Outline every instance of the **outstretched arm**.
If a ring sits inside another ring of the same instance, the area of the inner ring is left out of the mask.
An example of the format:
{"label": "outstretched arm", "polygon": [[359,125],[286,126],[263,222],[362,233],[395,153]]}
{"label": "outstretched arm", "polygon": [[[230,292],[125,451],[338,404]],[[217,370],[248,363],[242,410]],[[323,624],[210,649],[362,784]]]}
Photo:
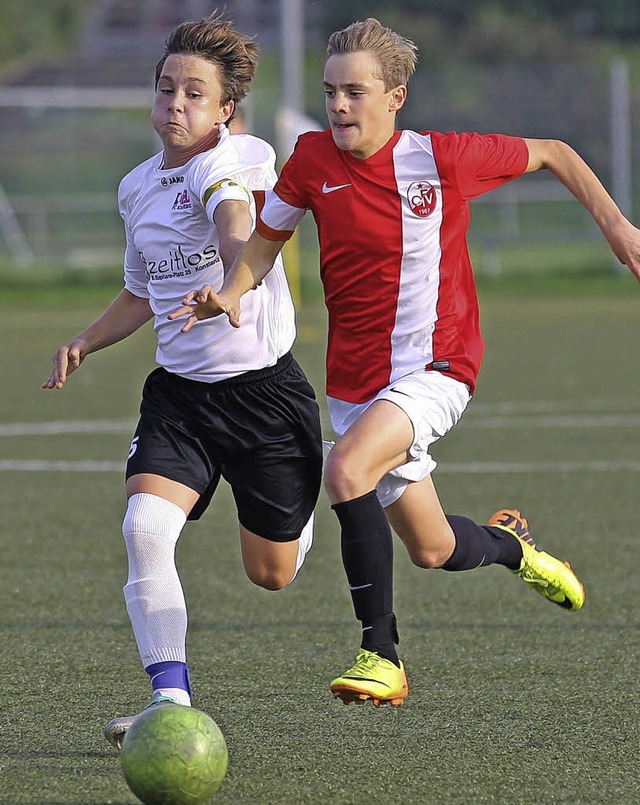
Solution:
{"label": "outstretched arm", "polygon": [[559,140],[525,139],[529,152],[529,162],[526,172],[548,169],[563,183],[591,215],[601,230],[615,255],[640,280],[640,231],[625,217],[592,170],[570,146]]}
{"label": "outstretched arm", "polygon": [[272,268],[275,260],[284,245],[285,241],[270,241],[254,231],[244,246],[239,252],[231,269],[227,272],[221,289],[216,293],[209,284],[199,290],[190,292],[183,300],[183,306],[169,315],[169,320],[185,316],[189,317],[181,330],[187,333],[197,321],[225,313],[234,327],[240,327],[240,297],[248,291],[257,287]]}
{"label": "outstretched arm", "polygon": [[53,358],[53,369],[50,376],[41,386],[46,389],[63,388],[69,374],[78,368],[87,355],[114,344],[132,334],[153,316],[148,300],[134,295],[124,288],[104,312],[96,321],[66,344],[59,348]]}

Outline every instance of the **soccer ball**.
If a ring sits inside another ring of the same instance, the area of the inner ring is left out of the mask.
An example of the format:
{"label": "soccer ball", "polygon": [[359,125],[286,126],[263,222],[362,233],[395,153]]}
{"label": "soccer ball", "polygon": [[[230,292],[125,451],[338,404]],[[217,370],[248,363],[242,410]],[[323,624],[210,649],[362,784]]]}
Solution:
{"label": "soccer ball", "polygon": [[125,778],[132,792],[146,805],[202,805],[219,789],[225,776],[228,763],[228,754],[225,739],[217,724],[205,713],[194,708],[169,703],[152,707],[140,714],[125,735],[121,752],[121,763]]}

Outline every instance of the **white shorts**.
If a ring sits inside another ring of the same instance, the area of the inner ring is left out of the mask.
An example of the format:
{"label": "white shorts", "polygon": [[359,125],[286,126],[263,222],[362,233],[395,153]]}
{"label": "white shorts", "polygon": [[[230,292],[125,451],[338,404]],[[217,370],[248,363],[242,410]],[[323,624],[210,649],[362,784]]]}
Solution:
{"label": "white shorts", "polygon": [[[382,506],[386,507],[400,498],[409,483],[422,480],[434,470],[437,464],[429,452],[430,446],[447,433],[460,419],[470,399],[468,385],[435,371],[425,371],[421,369],[405,376],[381,390],[377,395],[366,403],[356,404],[330,397],[326,398],[333,428],[338,436],[342,436],[371,404],[379,400],[389,400],[402,409],[412,423],[414,438],[409,450],[412,459],[384,476],[377,485],[376,492]],[[330,446],[325,442],[325,449]]]}

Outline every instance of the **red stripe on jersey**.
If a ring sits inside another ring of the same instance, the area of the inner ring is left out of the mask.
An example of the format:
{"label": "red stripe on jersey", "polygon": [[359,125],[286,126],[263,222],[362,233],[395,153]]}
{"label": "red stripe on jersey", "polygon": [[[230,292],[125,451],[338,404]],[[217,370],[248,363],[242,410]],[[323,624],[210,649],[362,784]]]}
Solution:
{"label": "red stripe on jersey", "polygon": [[476,285],[467,243],[467,233],[470,221],[470,213],[468,201],[524,173],[528,163],[528,149],[522,139],[500,135],[480,135],[472,133],[450,134],[422,132],[431,139],[436,166],[442,185],[443,217],[440,232],[441,253],[440,280],[440,291],[437,308],[437,322],[433,339],[434,362],[447,361],[451,367],[440,371],[468,384],[473,394],[485,349],[480,326],[480,316]]}
{"label": "red stripe on jersey", "polygon": [[293,230],[280,230],[271,228],[260,219],[259,219],[256,227],[256,231],[267,240],[276,242],[289,240],[292,236],[294,232]]}
{"label": "red stripe on jersey", "polygon": [[[403,249],[402,226],[402,201],[398,195],[391,152],[398,137],[394,137],[383,149],[368,160],[359,160],[340,150],[340,171],[334,175],[325,169],[325,177],[315,200],[314,214],[319,224],[321,278],[324,286],[329,325],[327,348],[327,393],[331,396],[357,403],[367,400],[388,383],[392,368],[392,341],[399,295]],[[323,193],[334,186],[341,189]],[[330,148],[337,150],[330,140]]]}
{"label": "red stripe on jersey", "polygon": [[[335,147],[330,131],[302,135],[274,190],[280,200],[291,206],[292,215],[299,209],[311,209],[317,224],[320,247],[320,270],[329,317],[327,356],[327,391],[329,395],[356,402],[368,399],[387,382],[391,371],[392,348],[391,337],[395,324],[403,248],[401,214],[402,201],[398,196],[391,153],[399,133],[369,160],[360,160]],[[269,199],[260,224],[271,224],[269,206]]]}

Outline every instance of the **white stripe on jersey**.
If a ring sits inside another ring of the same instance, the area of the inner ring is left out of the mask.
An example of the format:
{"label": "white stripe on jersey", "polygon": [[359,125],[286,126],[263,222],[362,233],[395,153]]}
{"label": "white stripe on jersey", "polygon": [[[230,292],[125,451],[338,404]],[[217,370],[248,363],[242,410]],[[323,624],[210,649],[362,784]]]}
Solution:
{"label": "white stripe on jersey", "polygon": [[269,227],[277,232],[292,231],[298,226],[305,214],[306,210],[291,206],[284,201],[272,190],[268,190],[265,194],[265,205],[261,214],[261,220]]}
{"label": "white stripe on jersey", "polygon": [[[440,235],[443,213],[441,183],[433,153],[431,138],[404,131],[393,151],[394,170],[399,196],[409,203],[402,205],[402,230],[403,252],[401,260],[398,298],[395,325],[391,334],[392,353],[390,383],[433,360],[433,335],[437,318],[436,310],[439,293],[439,266],[441,258]],[[411,210],[411,197],[418,206],[422,201],[420,193],[435,194],[430,200],[436,207],[429,215],[428,223]],[[419,187],[427,182],[430,188]]]}

